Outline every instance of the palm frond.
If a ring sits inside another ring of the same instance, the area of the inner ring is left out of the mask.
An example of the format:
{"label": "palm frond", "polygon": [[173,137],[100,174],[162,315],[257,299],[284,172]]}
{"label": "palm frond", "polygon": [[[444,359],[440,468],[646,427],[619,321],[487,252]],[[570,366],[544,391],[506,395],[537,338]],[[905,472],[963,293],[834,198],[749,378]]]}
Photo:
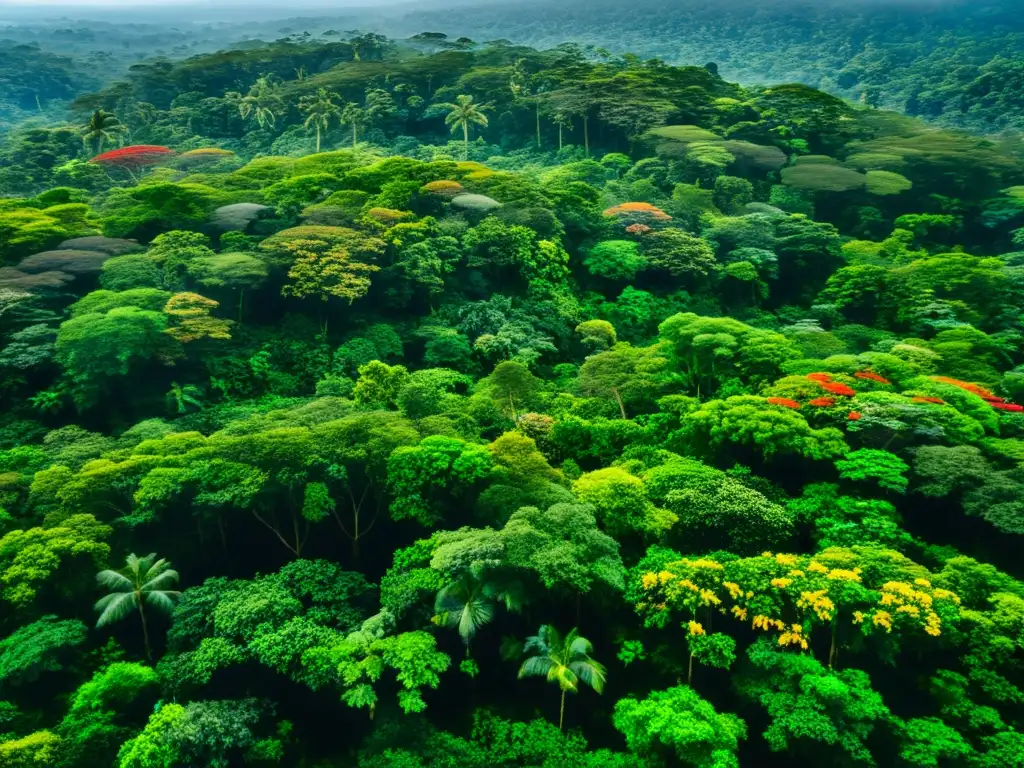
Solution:
{"label": "palm frond", "polygon": [[100,600],[95,605],[95,609],[101,611],[96,626],[101,627],[119,621],[132,612],[136,608],[135,593],[119,593],[108,595]]}
{"label": "palm frond", "polygon": [[177,571],[173,570],[166,570],[147,580],[141,587],[142,591],[158,591],[166,589],[179,581],[179,575]]}
{"label": "palm frond", "polygon": [[606,669],[599,663],[592,660],[585,661],[576,661],[569,665],[569,670],[587,685],[599,694],[602,693],[606,679]]}
{"label": "palm frond", "polygon": [[105,570],[98,573],[96,577],[97,584],[108,589],[115,590],[122,592],[133,590],[133,583],[123,574],[117,571],[111,570]]}
{"label": "palm frond", "polygon": [[552,661],[548,658],[544,656],[535,656],[525,660],[521,666],[518,675],[519,680],[525,677],[540,676],[547,677],[553,665]]}
{"label": "palm frond", "polygon": [[176,601],[180,596],[180,592],[170,591],[152,591],[145,594],[145,600],[147,604],[164,613],[169,614],[173,612],[175,607]]}

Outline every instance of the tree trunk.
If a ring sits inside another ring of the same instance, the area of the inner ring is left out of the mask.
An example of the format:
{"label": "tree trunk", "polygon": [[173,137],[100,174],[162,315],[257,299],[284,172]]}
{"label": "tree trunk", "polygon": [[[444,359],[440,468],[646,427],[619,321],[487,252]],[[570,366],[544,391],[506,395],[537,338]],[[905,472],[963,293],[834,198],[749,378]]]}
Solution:
{"label": "tree trunk", "polygon": [[517,422],[517,415],[515,406],[513,398],[511,392],[509,392],[509,398],[512,418],[513,422]]}
{"label": "tree trunk", "polygon": [[541,128],[539,108],[539,99],[535,106],[536,128],[536,135],[537,145],[539,149],[541,146]]}
{"label": "tree trunk", "polygon": [[565,690],[563,689],[561,693],[560,717],[559,724],[559,730],[562,731],[563,730],[564,716]]}
{"label": "tree trunk", "polygon": [[319,154],[321,149],[321,128],[318,122],[316,125],[316,153]]}
{"label": "tree trunk", "polygon": [[152,656],[147,624],[144,612],[142,593],[137,594],[139,611],[143,630],[145,650],[147,659],[152,663]]}
{"label": "tree trunk", "polygon": [[244,287],[240,288],[238,306],[238,322],[241,323],[243,316]]}
{"label": "tree trunk", "polygon": [[563,150],[563,132],[564,126],[559,122],[559,150]]}
{"label": "tree trunk", "polygon": [[467,121],[463,123],[464,135],[464,161],[468,161],[469,130],[468,129],[469,125]]}
{"label": "tree trunk", "polygon": [[692,687],[692,682],[694,663],[694,656],[692,652],[689,657],[687,684],[687,685]]}
{"label": "tree trunk", "polygon": [[618,389],[613,387],[611,391],[613,393],[618,405],[620,409],[621,418],[625,420],[627,417],[622,399]]}
{"label": "tree trunk", "polygon": [[837,622],[834,618],[832,624],[831,641],[828,660],[828,667],[833,670],[838,651],[837,644]]}
{"label": "tree trunk", "polygon": [[584,115],[583,118],[584,136],[585,144],[585,153],[588,158],[590,151],[589,136],[589,119],[587,115]]}
{"label": "tree trunk", "polygon": [[355,150],[357,145],[357,127],[355,122],[353,122],[353,150]]}

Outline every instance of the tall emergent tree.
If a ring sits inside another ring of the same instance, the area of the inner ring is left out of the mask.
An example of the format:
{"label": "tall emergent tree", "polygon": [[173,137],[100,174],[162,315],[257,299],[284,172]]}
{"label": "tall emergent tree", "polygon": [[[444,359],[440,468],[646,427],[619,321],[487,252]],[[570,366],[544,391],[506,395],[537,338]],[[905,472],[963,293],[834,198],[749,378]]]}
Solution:
{"label": "tall emergent tree", "polygon": [[315,95],[308,95],[301,98],[298,105],[300,110],[307,115],[304,126],[307,130],[315,128],[316,136],[316,153],[320,154],[322,133],[330,128],[330,120],[335,119],[341,120],[343,110],[333,101],[341,97],[337,94],[321,87]]}
{"label": "tall emergent tree", "polygon": [[93,113],[83,129],[82,137],[85,144],[90,147],[94,155],[101,155],[105,143],[109,142],[114,143],[127,133],[127,127],[123,125],[117,117],[111,113],[98,109]]}
{"label": "tall emergent tree", "polygon": [[442,103],[437,106],[450,110],[444,122],[451,127],[451,132],[455,133],[461,127],[464,138],[464,159],[468,159],[469,129],[472,123],[486,128],[490,122],[484,113],[492,108],[490,104],[475,104],[471,95],[458,95],[455,103]]}

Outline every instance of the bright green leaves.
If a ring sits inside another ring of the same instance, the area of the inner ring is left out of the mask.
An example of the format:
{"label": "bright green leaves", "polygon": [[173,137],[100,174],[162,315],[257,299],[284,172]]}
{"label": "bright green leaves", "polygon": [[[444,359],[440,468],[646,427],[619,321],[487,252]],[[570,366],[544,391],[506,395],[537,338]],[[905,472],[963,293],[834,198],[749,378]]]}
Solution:
{"label": "bright green leaves", "polygon": [[59,620],[54,616],[47,616],[31,624],[21,627],[0,642],[0,683],[6,687],[34,682],[42,673],[61,671],[76,647],[86,643],[87,631],[85,625],[76,620]]}
{"label": "bright green leaves", "polygon": [[643,757],[674,757],[683,764],[699,768],[739,768],[738,753],[740,741],[746,738],[746,727],[743,721],[734,715],[718,713],[710,703],[703,699],[690,687],[682,685],[660,691],[653,691],[643,699],[625,698],[616,703],[613,719],[616,729],[622,732],[631,751]]}
{"label": "bright green leaves", "polygon": [[485,447],[471,444],[456,438],[434,436],[423,439],[419,445],[398,448],[388,460],[388,486],[394,498],[391,504],[391,515],[395,520],[412,519],[427,527],[443,519],[444,511],[451,500],[461,498],[490,474],[493,464],[490,454]]}
{"label": "bright green leaves", "polygon": [[897,456],[886,451],[871,449],[861,449],[848,454],[835,462],[841,479],[848,480],[857,483],[876,485],[881,489],[904,493],[908,485],[908,480],[904,475],[909,469],[908,465]]}

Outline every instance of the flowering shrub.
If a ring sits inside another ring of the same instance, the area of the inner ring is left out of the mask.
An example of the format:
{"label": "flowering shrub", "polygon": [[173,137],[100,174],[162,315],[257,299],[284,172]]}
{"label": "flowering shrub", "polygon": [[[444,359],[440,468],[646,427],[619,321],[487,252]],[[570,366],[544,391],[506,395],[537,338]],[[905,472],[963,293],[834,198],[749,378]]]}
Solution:
{"label": "flowering shrub", "polygon": [[848,415],[848,420],[853,421],[858,421],[863,417],[861,413],[856,411],[851,411]]}
{"label": "flowering shrub", "polygon": [[871,371],[862,371],[854,374],[855,378],[874,382],[890,386],[891,382],[883,377]]}
{"label": "flowering shrub", "polygon": [[815,373],[807,374],[806,378],[823,384],[831,382],[832,378],[831,374],[820,372]]}
{"label": "flowering shrub", "polygon": [[835,398],[825,396],[813,399],[809,401],[808,405],[815,407],[829,407],[836,404]]}
{"label": "flowering shrub", "polygon": [[636,223],[626,227],[625,231],[630,234],[637,236],[641,236],[652,231],[652,228],[644,224]]}
{"label": "flowering shrub", "polygon": [[912,402],[936,404],[944,405],[947,403],[942,399],[937,397],[929,396],[916,396],[912,398]]}
{"label": "flowering shrub", "polygon": [[776,397],[768,397],[767,402],[771,404],[792,409],[798,409],[802,406],[796,401],[788,398]]}
{"label": "flowering shrub", "polygon": [[827,382],[822,385],[825,390],[832,394],[850,397],[855,395],[856,391],[847,385],[837,382]]}

